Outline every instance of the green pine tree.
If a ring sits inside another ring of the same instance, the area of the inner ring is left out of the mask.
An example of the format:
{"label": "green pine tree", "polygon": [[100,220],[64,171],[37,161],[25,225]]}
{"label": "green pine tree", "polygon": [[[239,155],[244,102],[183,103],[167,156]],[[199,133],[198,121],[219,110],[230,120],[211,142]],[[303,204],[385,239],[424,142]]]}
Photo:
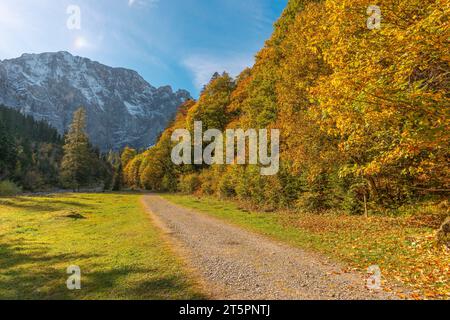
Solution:
{"label": "green pine tree", "polygon": [[123,183],[123,168],[121,163],[119,163],[119,164],[115,169],[112,185],[112,191],[119,191],[122,189]]}
{"label": "green pine tree", "polygon": [[6,176],[13,171],[17,160],[17,152],[15,143],[13,138],[6,129],[4,123],[0,120],[0,179]]}
{"label": "green pine tree", "polygon": [[91,179],[91,165],[93,157],[86,131],[86,113],[84,108],[79,108],[74,114],[73,120],[68,133],[66,136],[64,148],[64,156],[61,165],[61,180],[64,186],[71,188],[78,191],[80,187],[89,183]]}

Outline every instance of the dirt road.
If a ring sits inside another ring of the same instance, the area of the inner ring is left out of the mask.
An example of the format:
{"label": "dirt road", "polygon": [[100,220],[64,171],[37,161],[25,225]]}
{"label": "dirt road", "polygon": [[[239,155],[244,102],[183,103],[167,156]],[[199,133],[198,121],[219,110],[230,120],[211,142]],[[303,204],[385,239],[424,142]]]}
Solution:
{"label": "dirt road", "polygon": [[180,253],[201,280],[205,289],[213,298],[221,299],[391,299],[395,296],[382,291],[371,292],[366,287],[366,280],[362,274],[343,272],[344,266],[332,261],[321,255],[285,245],[196,211],[173,204],[156,195],[146,195],[143,201],[154,220],[165,232],[176,249]]}

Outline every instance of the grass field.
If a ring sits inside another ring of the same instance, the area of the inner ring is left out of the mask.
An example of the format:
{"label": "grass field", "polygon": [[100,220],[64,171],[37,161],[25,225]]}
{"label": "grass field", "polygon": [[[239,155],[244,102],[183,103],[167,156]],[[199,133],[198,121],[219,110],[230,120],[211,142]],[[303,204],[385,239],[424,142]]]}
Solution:
{"label": "grass field", "polygon": [[[199,299],[205,297],[182,263],[174,254],[141,206],[139,194],[65,194],[43,197],[23,197],[0,198],[0,299]],[[184,206],[196,209],[232,223],[292,245],[321,252],[345,262],[351,267],[364,271],[371,265],[379,265],[385,278],[390,281],[398,280],[413,290],[415,298],[450,298],[450,252],[435,245],[434,238],[435,230],[406,215],[398,217],[374,216],[369,218],[330,213],[321,215],[289,212],[266,213],[250,212],[241,208],[234,202],[180,195],[163,195],[166,199]],[[82,290],[69,291],[66,286],[67,275],[66,268],[71,265],[80,266],[82,274]]]}
{"label": "grass field", "polygon": [[[318,251],[347,263],[350,267],[355,268],[364,272],[370,265],[378,265],[381,269],[384,279],[402,283],[412,291],[412,298],[450,298],[450,252],[444,248],[436,246],[434,239],[435,230],[426,226],[419,220],[407,215],[395,217],[375,216],[367,218],[362,216],[352,216],[340,214],[315,214],[286,212],[266,213],[250,212],[240,208],[236,203],[207,197],[198,198],[194,196],[176,195],[163,195],[166,199],[186,207],[194,208],[229,222],[299,247]],[[431,213],[435,208],[424,208],[425,214],[427,210]]]}
{"label": "grass field", "polygon": [[[162,241],[160,233],[152,224],[148,215],[144,211],[140,203],[140,195],[126,194],[66,194],[43,197],[22,197],[0,198],[0,299],[195,299],[203,297],[194,281],[187,274],[181,261],[172,254],[171,248]],[[69,291],[66,286],[67,275],[66,270],[69,265],[78,265],[81,269],[81,290]]]}

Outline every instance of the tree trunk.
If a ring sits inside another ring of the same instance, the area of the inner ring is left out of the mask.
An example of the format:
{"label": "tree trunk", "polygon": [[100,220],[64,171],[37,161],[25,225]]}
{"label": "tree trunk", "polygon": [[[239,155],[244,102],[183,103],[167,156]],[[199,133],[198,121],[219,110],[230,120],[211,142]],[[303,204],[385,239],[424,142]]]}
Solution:
{"label": "tree trunk", "polygon": [[378,190],[376,185],[375,180],[373,177],[366,177],[367,180],[369,185],[369,191],[372,195],[372,198],[377,199],[379,198],[379,195]]}

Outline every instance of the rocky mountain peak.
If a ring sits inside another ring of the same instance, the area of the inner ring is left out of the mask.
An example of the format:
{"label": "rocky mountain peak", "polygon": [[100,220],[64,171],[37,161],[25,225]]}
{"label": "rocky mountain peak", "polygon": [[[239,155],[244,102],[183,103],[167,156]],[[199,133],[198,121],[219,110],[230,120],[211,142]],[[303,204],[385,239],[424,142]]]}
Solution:
{"label": "rocky mountain peak", "polygon": [[123,68],[113,68],[83,57],[76,56],[64,51],[55,53],[25,54],[18,58],[0,61],[0,104],[17,109],[38,119],[46,120],[62,134],[68,129],[74,111],[81,106],[86,108],[88,119],[88,133],[94,145],[105,151],[111,149],[117,150],[127,145],[137,148],[143,148],[153,144],[158,135],[172,118],[181,104],[192,97],[185,89],[174,92],[170,86],[155,88],[147,82],[135,71]]}

